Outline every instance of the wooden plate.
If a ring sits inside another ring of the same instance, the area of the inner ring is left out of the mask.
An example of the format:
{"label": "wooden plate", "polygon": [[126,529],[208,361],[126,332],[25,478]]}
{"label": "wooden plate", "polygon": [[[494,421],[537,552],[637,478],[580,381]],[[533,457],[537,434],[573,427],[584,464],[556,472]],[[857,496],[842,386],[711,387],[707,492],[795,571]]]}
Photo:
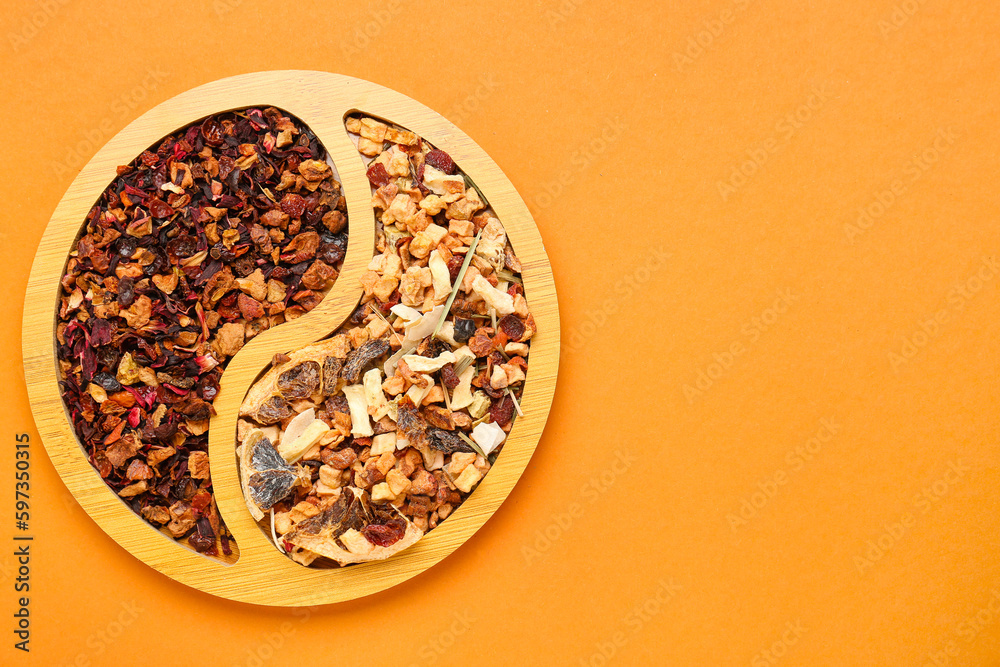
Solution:
{"label": "wooden plate", "polygon": [[[553,399],[559,355],[559,321],[553,279],[542,241],[528,209],[500,168],[466,135],[440,115],[405,96],[372,83],[342,75],[309,71],[274,71],[237,76],[206,84],[167,100],[125,127],[90,160],[68,189],[51,218],[33,262],[25,300],[22,347],[26,380],[34,419],[45,448],[67,487],[97,524],[131,554],[175,580],[217,596],[264,605],[299,606],[338,602],[371,594],[404,581],[440,561],[473,535],[492,515],[514,487],[538,442]],[[344,115],[357,110],[404,126],[450,154],[477,186],[500,218],[521,261],[525,293],[539,330],[531,345],[530,368],[521,403],[525,416],[518,419],[496,465],[462,506],[414,546],[385,561],[327,570],[301,567],[278,552],[247,512],[239,484],[234,444],[238,407],[248,388],[275,353],[292,350],[329,335],[348,317],[362,296],[358,280],[373,255],[375,224],[363,163],[344,126]],[[116,175],[115,170],[167,135],[207,115],[254,105],[273,105],[296,115],[314,131],[335,162],[348,204],[349,244],[340,277],[322,303],[303,317],[261,333],[231,359],[222,379],[209,434],[211,471],[218,508],[238,544],[238,558],[230,565],[202,556],[157,531],[138,516],[108,488],[89,462],[75,435],[59,393],[54,332],[59,283],[68,256],[89,210]]]}

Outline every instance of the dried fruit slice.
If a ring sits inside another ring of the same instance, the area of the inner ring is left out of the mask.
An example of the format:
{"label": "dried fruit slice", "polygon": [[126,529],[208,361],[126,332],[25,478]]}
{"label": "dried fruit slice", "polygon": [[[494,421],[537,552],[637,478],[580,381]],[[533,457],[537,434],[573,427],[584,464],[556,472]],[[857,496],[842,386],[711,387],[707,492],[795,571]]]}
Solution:
{"label": "dried fruit slice", "polygon": [[[315,395],[329,395],[333,393],[337,382],[337,375],[334,371],[346,355],[341,349],[343,344],[335,337],[300,349],[288,354],[288,361],[270,369],[249,391],[241,407],[240,417],[248,417],[262,424],[272,424],[292,416],[293,412],[281,408],[288,405],[287,399],[305,398]],[[311,393],[301,394],[308,389]]]}
{"label": "dried fruit slice", "polygon": [[299,523],[282,538],[292,545],[329,558],[342,565],[385,559],[409,547],[421,538],[424,533],[391,505],[377,505],[372,503],[369,492],[348,486],[336,499],[325,500],[320,506],[320,513]]}
{"label": "dried fruit slice", "polygon": [[247,507],[256,520],[261,520],[266,512],[288,495],[298,478],[294,467],[287,464],[269,440],[260,429],[255,429],[249,433],[238,451],[240,460],[241,482]]}

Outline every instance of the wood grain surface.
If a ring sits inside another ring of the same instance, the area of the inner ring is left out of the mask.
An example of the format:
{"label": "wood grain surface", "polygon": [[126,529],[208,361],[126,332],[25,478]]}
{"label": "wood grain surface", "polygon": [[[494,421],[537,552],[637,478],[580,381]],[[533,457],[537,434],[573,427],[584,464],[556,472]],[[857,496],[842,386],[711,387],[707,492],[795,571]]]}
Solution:
{"label": "wood grain surface", "polygon": [[[442,116],[405,96],[372,83],[341,75],[311,71],[273,71],[237,76],[202,85],[154,107],[114,136],[82,169],[54,211],[34,259],[25,299],[22,347],[25,375],[34,419],[47,452],[69,490],[99,526],[135,557],[179,582],[221,597],[262,605],[301,606],[331,603],[368,595],[399,583],[439,562],[472,536],[505,500],[525,468],[541,436],[555,388],[560,346],[559,318],[553,279],[545,250],[529,210],[501,170],[480,147]],[[277,352],[287,352],[330,335],[350,314],[362,296],[358,280],[373,254],[375,222],[362,160],[343,127],[344,115],[357,110],[404,126],[450,154],[486,198],[502,222],[522,264],[526,297],[539,329],[531,345],[530,366],[521,405],[525,416],[518,419],[496,464],[463,506],[414,546],[388,560],[337,569],[308,569],[279,553],[248,513],[240,490],[235,449],[237,410],[248,388]],[[340,277],[320,305],[301,318],[260,333],[232,358],[223,375],[209,434],[211,471],[218,508],[239,546],[234,563],[224,563],[201,555],[159,532],[138,516],[105,485],[81,448],[60,397],[54,333],[60,276],[86,215],[116,174],[116,169],[171,132],[207,115],[254,105],[276,106],[297,116],[315,132],[336,165],[348,205],[349,243]]]}

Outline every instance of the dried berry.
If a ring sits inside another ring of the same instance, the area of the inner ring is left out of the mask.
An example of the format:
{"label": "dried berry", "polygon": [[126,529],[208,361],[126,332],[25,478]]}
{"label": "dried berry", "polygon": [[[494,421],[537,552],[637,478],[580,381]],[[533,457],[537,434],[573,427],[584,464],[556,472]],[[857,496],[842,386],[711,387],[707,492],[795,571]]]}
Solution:
{"label": "dried berry", "polygon": [[373,187],[377,188],[386,185],[392,181],[392,179],[387,172],[384,165],[380,163],[373,163],[368,169],[366,173],[369,180]]}
{"label": "dried berry", "polygon": [[292,193],[287,193],[282,199],[280,203],[280,207],[283,212],[292,218],[300,218],[305,211],[306,207],[305,199],[300,195]]}
{"label": "dried berry", "polygon": [[523,322],[515,315],[511,313],[500,319],[497,325],[500,330],[504,333],[509,340],[518,340],[523,336],[525,329]]}
{"label": "dried berry", "polygon": [[208,117],[202,124],[200,129],[204,142],[210,146],[218,146],[222,144],[223,140],[223,136],[222,127],[218,120],[214,117]]}
{"label": "dried berry", "polygon": [[424,158],[426,163],[449,175],[455,174],[457,170],[454,162],[448,154],[440,150],[431,150]]}
{"label": "dried berry", "polygon": [[490,410],[491,419],[495,423],[502,426],[510,422],[514,413],[514,408],[513,401],[509,395],[505,394],[500,397],[492,399]]}
{"label": "dried berry", "polygon": [[119,279],[118,298],[118,303],[121,308],[129,308],[133,303],[135,299],[134,283],[132,278],[126,276]]}
{"label": "dried berry", "polygon": [[455,373],[453,364],[449,363],[442,367],[440,373],[441,380],[444,385],[450,389],[454,389],[460,384],[460,380],[457,374]]}
{"label": "dried berry", "polygon": [[397,542],[402,538],[406,531],[406,523],[403,519],[395,518],[383,525],[374,524],[364,527],[361,532],[368,541],[378,546],[387,547]]}
{"label": "dried berry", "polygon": [[175,213],[175,210],[167,203],[157,198],[149,200],[148,206],[149,204],[150,213],[157,218],[164,218],[169,217]]}
{"label": "dried berry", "polygon": [[187,258],[193,255],[197,252],[197,240],[194,236],[183,234],[169,241],[166,245],[166,252],[172,259],[177,260]]}

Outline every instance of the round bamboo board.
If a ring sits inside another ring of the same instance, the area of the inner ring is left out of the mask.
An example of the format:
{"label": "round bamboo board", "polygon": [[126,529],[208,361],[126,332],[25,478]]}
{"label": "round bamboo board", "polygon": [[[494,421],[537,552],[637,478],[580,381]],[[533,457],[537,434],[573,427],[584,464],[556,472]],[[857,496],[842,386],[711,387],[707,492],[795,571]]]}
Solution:
{"label": "round bamboo board", "polygon": [[[402,94],[356,78],[315,71],[274,71],[230,77],[189,90],[151,109],[110,140],[79,173],[53,213],[35,257],[26,292],[22,339],[24,368],[32,411],[41,440],[65,484],[96,523],[133,556],[177,581],[220,597],[262,605],[299,606],[333,603],[372,594],[402,582],[439,562],[472,536],[504,502],[526,466],[538,442],[552,402],[559,359],[559,318],[552,274],[538,230],[524,202],[498,166],[473,141],[443,117]],[[344,127],[344,116],[354,110],[380,117],[411,130],[448,153],[477,186],[501,220],[522,264],[525,293],[539,329],[531,345],[530,367],[521,404],[525,417],[518,418],[495,466],[461,507],[413,546],[388,560],[332,569],[309,569],[296,564],[278,552],[247,511],[240,488],[235,451],[236,413],[245,394],[276,352],[287,352],[326,337],[347,319],[362,295],[358,280],[373,255],[375,224],[363,162]],[[239,546],[229,564],[202,556],[151,527],[110,490],[89,463],[60,398],[54,331],[60,277],[87,213],[116,174],[116,169],[168,134],[207,115],[255,105],[275,106],[296,115],[315,132],[336,165],[348,205],[349,241],[342,272],[323,302],[303,317],[260,333],[232,358],[223,375],[209,432],[211,471],[218,508]]]}

